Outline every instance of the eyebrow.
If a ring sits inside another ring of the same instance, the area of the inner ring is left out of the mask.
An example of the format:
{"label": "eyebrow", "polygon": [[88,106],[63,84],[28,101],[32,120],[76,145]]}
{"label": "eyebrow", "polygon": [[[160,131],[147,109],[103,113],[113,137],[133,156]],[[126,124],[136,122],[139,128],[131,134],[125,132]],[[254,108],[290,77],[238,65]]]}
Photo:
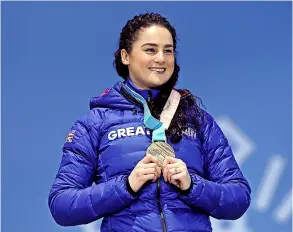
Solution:
{"label": "eyebrow", "polygon": [[[158,45],[154,43],[148,43],[144,44],[140,47],[149,46],[153,46],[158,47]],[[164,46],[165,48],[170,47],[175,47],[171,44],[167,44]]]}

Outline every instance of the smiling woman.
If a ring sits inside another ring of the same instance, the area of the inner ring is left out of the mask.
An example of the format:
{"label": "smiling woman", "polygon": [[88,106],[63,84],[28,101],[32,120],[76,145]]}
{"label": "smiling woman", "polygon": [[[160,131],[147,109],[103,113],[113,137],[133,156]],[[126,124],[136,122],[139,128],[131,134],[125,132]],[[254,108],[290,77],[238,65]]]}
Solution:
{"label": "smiling woman", "polygon": [[122,62],[124,65],[128,65],[129,77],[134,84],[140,89],[148,89],[155,88],[159,87],[167,82],[171,76],[174,70],[174,64],[175,60],[174,56],[173,39],[171,33],[165,28],[161,26],[157,25],[153,25],[153,26],[146,28],[141,29],[137,36],[137,40],[134,42],[130,51],[123,49],[121,51]]}
{"label": "smiling woman", "polygon": [[226,138],[212,116],[201,108],[200,99],[193,95],[187,90],[174,89],[180,72],[176,57],[176,30],[165,17],[153,12],[136,16],[127,22],[120,34],[119,46],[115,54],[114,65],[119,76],[124,79],[106,91],[99,97],[94,97],[90,103],[90,112],[84,117],[77,121],[70,131],[70,139],[64,144],[62,161],[49,196],[49,206],[56,223],[65,226],[86,224],[102,218],[101,231],[120,231],[124,232],[135,231],[191,231],[212,232],[210,216],[219,219],[238,219],[245,213],[250,204],[250,188],[236,161]]}

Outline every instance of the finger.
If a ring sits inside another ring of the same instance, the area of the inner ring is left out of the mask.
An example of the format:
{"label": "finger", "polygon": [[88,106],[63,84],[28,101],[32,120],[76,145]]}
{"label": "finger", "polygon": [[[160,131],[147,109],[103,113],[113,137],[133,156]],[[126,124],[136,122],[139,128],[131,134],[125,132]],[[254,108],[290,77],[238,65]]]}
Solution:
{"label": "finger", "polygon": [[160,168],[157,166],[155,169],[154,173],[156,176],[156,178],[159,178],[160,176]]}
{"label": "finger", "polygon": [[185,166],[185,164],[180,162],[176,162],[178,163],[169,164],[165,167],[168,168],[170,170],[171,169],[178,168],[182,166]]}
{"label": "finger", "polygon": [[145,182],[149,180],[156,180],[156,178],[155,174],[146,174],[148,175],[143,175],[142,178],[143,181]]}
{"label": "finger", "polygon": [[169,168],[168,169],[168,165],[167,168],[171,174],[176,174],[180,173],[184,171],[187,171],[187,167],[185,166],[176,166]]}
{"label": "finger", "polygon": [[178,181],[182,181],[182,179],[185,175],[185,173],[184,172],[180,172],[182,173],[174,174],[172,175],[170,181],[172,183]]}
{"label": "finger", "polygon": [[179,189],[180,187],[180,180],[171,180],[171,184],[172,184],[178,187]]}
{"label": "finger", "polygon": [[146,164],[150,163],[150,162],[152,158],[152,156],[150,155],[146,155],[140,162],[144,164]]}
{"label": "finger", "polygon": [[154,178],[153,182],[157,180],[156,179],[157,179],[160,178],[161,173],[160,172],[160,167],[157,167],[156,169],[155,176],[156,174],[156,178],[155,180]]}
{"label": "finger", "polygon": [[150,154],[147,154],[146,157],[145,156],[147,162],[142,162],[144,163],[148,163],[152,162],[158,164],[159,166],[159,160],[154,156]]}
{"label": "finger", "polygon": [[171,178],[172,176],[180,173],[184,171],[186,169],[183,167],[174,167],[176,168],[167,169],[169,170],[168,175],[168,182],[172,183],[171,182]]}
{"label": "finger", "polygon": [[158,179],[161,175],[161,172],[162,170],[159,166],[157,167],[156,168],[158,176]]}
{"label": "finger", "polygon": [[168,159],[168,163],[171,164],[179,162],[184,162],[180,159],[179,159],[169,156]]}
{"label": "finger", "polygon": [[166,168],[168,170],[167,175],[167,182],[171,183],[170,182],[171,178],[170,179],[171,175],[173,175],[174,174],[172,168],[171,170]]}
{"label": "finger", "polygon": [[168,182],[171,183],[171,176],[175,174],[176,174],[176,172],[174,168],[168,169],[169,168],[165,168],[168,170],[167,179]]}
{"label": "finger", "polygon": [[165,167],[163,170],[163,175],[165,183],[166,182],[168,181],[168,177],[169,169]]}
{"label": "finger", "polygon": [[148,168],[144,169],[141,169],[140,171],[140,175],[144,175],[151,174],[157,175],[156,168]]}
{"label": "finger", "polygon": [[159,166],[155,163],[149,163],[145,164],[143,162],[140,166],[140,168],[155,168]]}
{"label": "finger", "polygon": [[168,159],[168,157],[165,157],[164,162],[163,161],[162,165],[163,170],[169,162]]}
{"label": "finger", "polygon": [[184,174],[180,173],[181,174],[175,174],[171,176],[171,178],[170,183],[175,185],[175,186],[179,187],[181,182],[182,182],[182,179],[184,179]]}
{"label": "finger", "polygon": [[169,161],[170,157],[168,156],[166,157],[165,158],[162,165],[163,169],[165,168],[168,163],[169,165]]}
{"label": "finger", "polygon": [[[143,169],[144,169],[154,168],[151,170],[155,170],[154,171],[153,173],[157,176],[155,177],[159,178],[161,174],[161,168],[155,163],[151,163],[145,164],[141,163],[139,166],[139,169],[142,169],[142,170],[138,171],[141,172],[142,172]],[[145,174],[145,172],[143,172],[143,173]]]}
{"label": "finger", "polygon": [[151,168],[145,168],[147,169],[142,168],[138,170],[139,174],[137,175],[142,176],[150,174],[154,174],[156,178],[155,177],[154,181],[158,178],[160,177],[160,170],[158,170],[158,167],[153,168],[153,167]]}

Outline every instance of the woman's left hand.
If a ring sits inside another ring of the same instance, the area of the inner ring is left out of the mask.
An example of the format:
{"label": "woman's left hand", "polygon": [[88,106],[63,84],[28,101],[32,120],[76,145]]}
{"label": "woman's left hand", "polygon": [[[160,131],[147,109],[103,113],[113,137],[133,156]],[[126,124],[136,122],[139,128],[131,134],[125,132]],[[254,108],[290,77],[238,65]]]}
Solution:
{"label": "woman's left hand", "polygon": [[182,160],[171,157],[166,157],[163,163],[162,167],[163,171],[163,175],[165,182],[168,182],[173,184],[182,190],[186,190],[190,187],[191,183],[191,178],[186,165]]}

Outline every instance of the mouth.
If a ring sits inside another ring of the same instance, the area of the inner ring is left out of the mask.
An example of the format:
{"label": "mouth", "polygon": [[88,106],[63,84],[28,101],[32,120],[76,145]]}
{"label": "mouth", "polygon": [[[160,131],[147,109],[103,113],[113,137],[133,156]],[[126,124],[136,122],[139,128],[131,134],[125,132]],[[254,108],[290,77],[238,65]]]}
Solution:
{"label": "mouth", "polygon": [[152,67],[148,69],[151,70],[151,71],[159,74],[163,74],[166,70],[166,68],[162,68]]}

